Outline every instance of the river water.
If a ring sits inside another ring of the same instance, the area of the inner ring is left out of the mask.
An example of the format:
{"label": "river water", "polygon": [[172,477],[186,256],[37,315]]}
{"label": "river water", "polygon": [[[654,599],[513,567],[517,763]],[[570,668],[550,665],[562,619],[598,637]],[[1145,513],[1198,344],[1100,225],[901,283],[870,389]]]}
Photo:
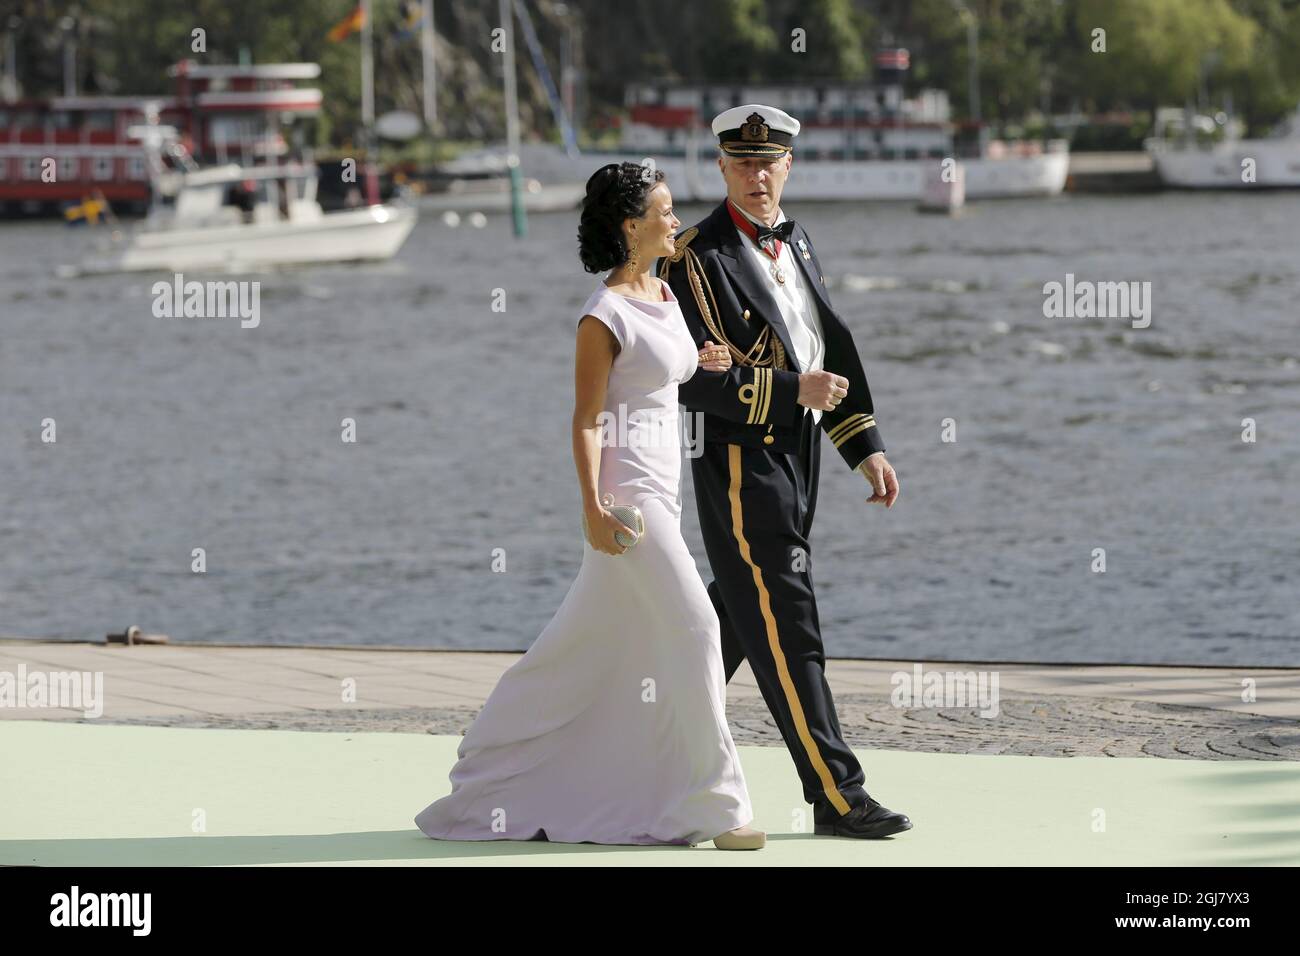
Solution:
{"label": "river water", "polygon": [[[258,276],[261,321],[155,317],[153,276],[59,279],[56,266],[76,260],[88,234],[51,223],[0,223],[0,635],[94,640],[133,623],[183,642],[395,645],[430,648],[525,649],[553,614],[581,563],[580,512],[569,441],[574,322],[598,278],[582,272],[575,253],[576,213],[532,216],[526,240],[514,241],[502,215],[478,229],[425,217],[395,261],[379,265],[312,268]],[[919,215],[906,205],[788,205],[816,242],[835,304],[853,331],[871,384],[880,428],[903,489],[893,510],[864,504],[868,489],[826,441],[811,563],[828,655],[925,659],[1300,665],[1300,195],[1158,195],[974,203],[959,219]],[[1122,317],[1045,317],[1044,285],[1072,280],[1150,282],[1150,327]],[[687,467],[684,533],[707,581]],[[356,419],[356,443],[340,441],[342,419]],[[707,207],[678,208],[688,225],[707,215]],[[206,573],[191,572],[193,548],[205,549]],[[43,420],[54,420],[56,442],[42,441]],[[1254,420],[1256,441],[1242,441],[1244,419]]]}

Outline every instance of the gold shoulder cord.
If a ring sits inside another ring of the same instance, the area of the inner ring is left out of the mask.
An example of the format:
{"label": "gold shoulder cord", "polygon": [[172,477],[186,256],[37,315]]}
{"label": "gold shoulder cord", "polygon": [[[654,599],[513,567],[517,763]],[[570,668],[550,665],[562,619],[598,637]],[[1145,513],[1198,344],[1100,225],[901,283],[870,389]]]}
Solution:
{"label": "gold shoulder cord", "polygon": [[[660,278],[666,281],[671,264],[685,259],[688,281],[706,327],[718,342],[727,347],[734,363],[749,367],[771,367],[777,369],[786,369],[784,348],[779,339],[771,335],[771,326],[766,324],[748,352],[742,352],[726,337],[715,318],[719,311],[697,255],[687,247],[699,230],[693,227],[676,240],[676,251],[672,257],[664,260],[660,270]],[[711,301],[713,309],[708,308]]]}

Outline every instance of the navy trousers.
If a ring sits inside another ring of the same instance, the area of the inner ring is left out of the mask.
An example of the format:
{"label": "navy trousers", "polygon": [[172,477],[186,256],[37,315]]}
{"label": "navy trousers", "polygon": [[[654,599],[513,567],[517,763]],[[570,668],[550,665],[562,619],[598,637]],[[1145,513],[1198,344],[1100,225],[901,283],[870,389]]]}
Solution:
{"label": "navy trousers", "polygon": [[825,672],[825,657],[811,575],[811,550],[808,539],[815,509],[820,459],[820,432],[809,413],[804,413],[800,451],[796,454],[705,441],[702,453],[691,461],[701,530],[714,579],[707,589],[720,619],[723,657],[728,681],[746,658],[797,768],[806,801],[813,805],[815,822],[828,822],[867,800],[863,770],[843,738]]}

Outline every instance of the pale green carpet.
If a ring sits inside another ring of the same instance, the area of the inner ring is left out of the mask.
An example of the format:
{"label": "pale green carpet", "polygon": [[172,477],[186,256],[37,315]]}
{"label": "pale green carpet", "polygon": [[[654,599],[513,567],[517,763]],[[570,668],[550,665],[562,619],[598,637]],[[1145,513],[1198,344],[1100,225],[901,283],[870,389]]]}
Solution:
{"label": "pale green carpet", "polygon": [[385,733],[356,734],[166,728],[5,720],[0,728],[0,864],[85,865],[452,864],[816,865],[1170,865],[1300,864],[1300,767],[1293,763],[954,755],[859,750],[872,796],[911,817],[915,827],[890,839],[863,841],[812,836],[810,808],[802,802],[792,762],[784,748],[740,747],[758,826],[770,834],[767,848],[754,852],[720,852],[710,846],[644,848],[516,842],[451,843],[427,839],[414,827],[413,816],[445,791],[459,737]]}

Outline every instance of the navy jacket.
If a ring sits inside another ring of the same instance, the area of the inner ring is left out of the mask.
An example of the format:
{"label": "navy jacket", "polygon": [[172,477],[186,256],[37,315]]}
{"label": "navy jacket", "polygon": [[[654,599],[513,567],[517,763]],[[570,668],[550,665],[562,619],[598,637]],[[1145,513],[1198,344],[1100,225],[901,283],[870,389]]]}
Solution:
{"label": "navy jacket", "polygon": [[[675,256],[658,261],[659,274],[672,288],[698,348],[708,339],[722,345],[706,318],[742,353],[749,352],[766,326],[782,345],[784,367],[773,367],[770,347],[756,366],[735,363],[725,372],[698,371],[679,387],[679,399],[689,412],[703,412],[703,440],[798,453],[801,417],[808,410],[797,403],[800,369],[777,303],[723,202],[706,219],[677,236]],[[870,454],[886,450],[874,418],[871,394],[852,336],[831,304],[815,249],[802,225],[796,225],[790,239],[791,252],[817,305],[825,342],[824,368],[849,380],[848,394],[835,410],[823,412],[819,423],[851,469],[856,469]]]}

